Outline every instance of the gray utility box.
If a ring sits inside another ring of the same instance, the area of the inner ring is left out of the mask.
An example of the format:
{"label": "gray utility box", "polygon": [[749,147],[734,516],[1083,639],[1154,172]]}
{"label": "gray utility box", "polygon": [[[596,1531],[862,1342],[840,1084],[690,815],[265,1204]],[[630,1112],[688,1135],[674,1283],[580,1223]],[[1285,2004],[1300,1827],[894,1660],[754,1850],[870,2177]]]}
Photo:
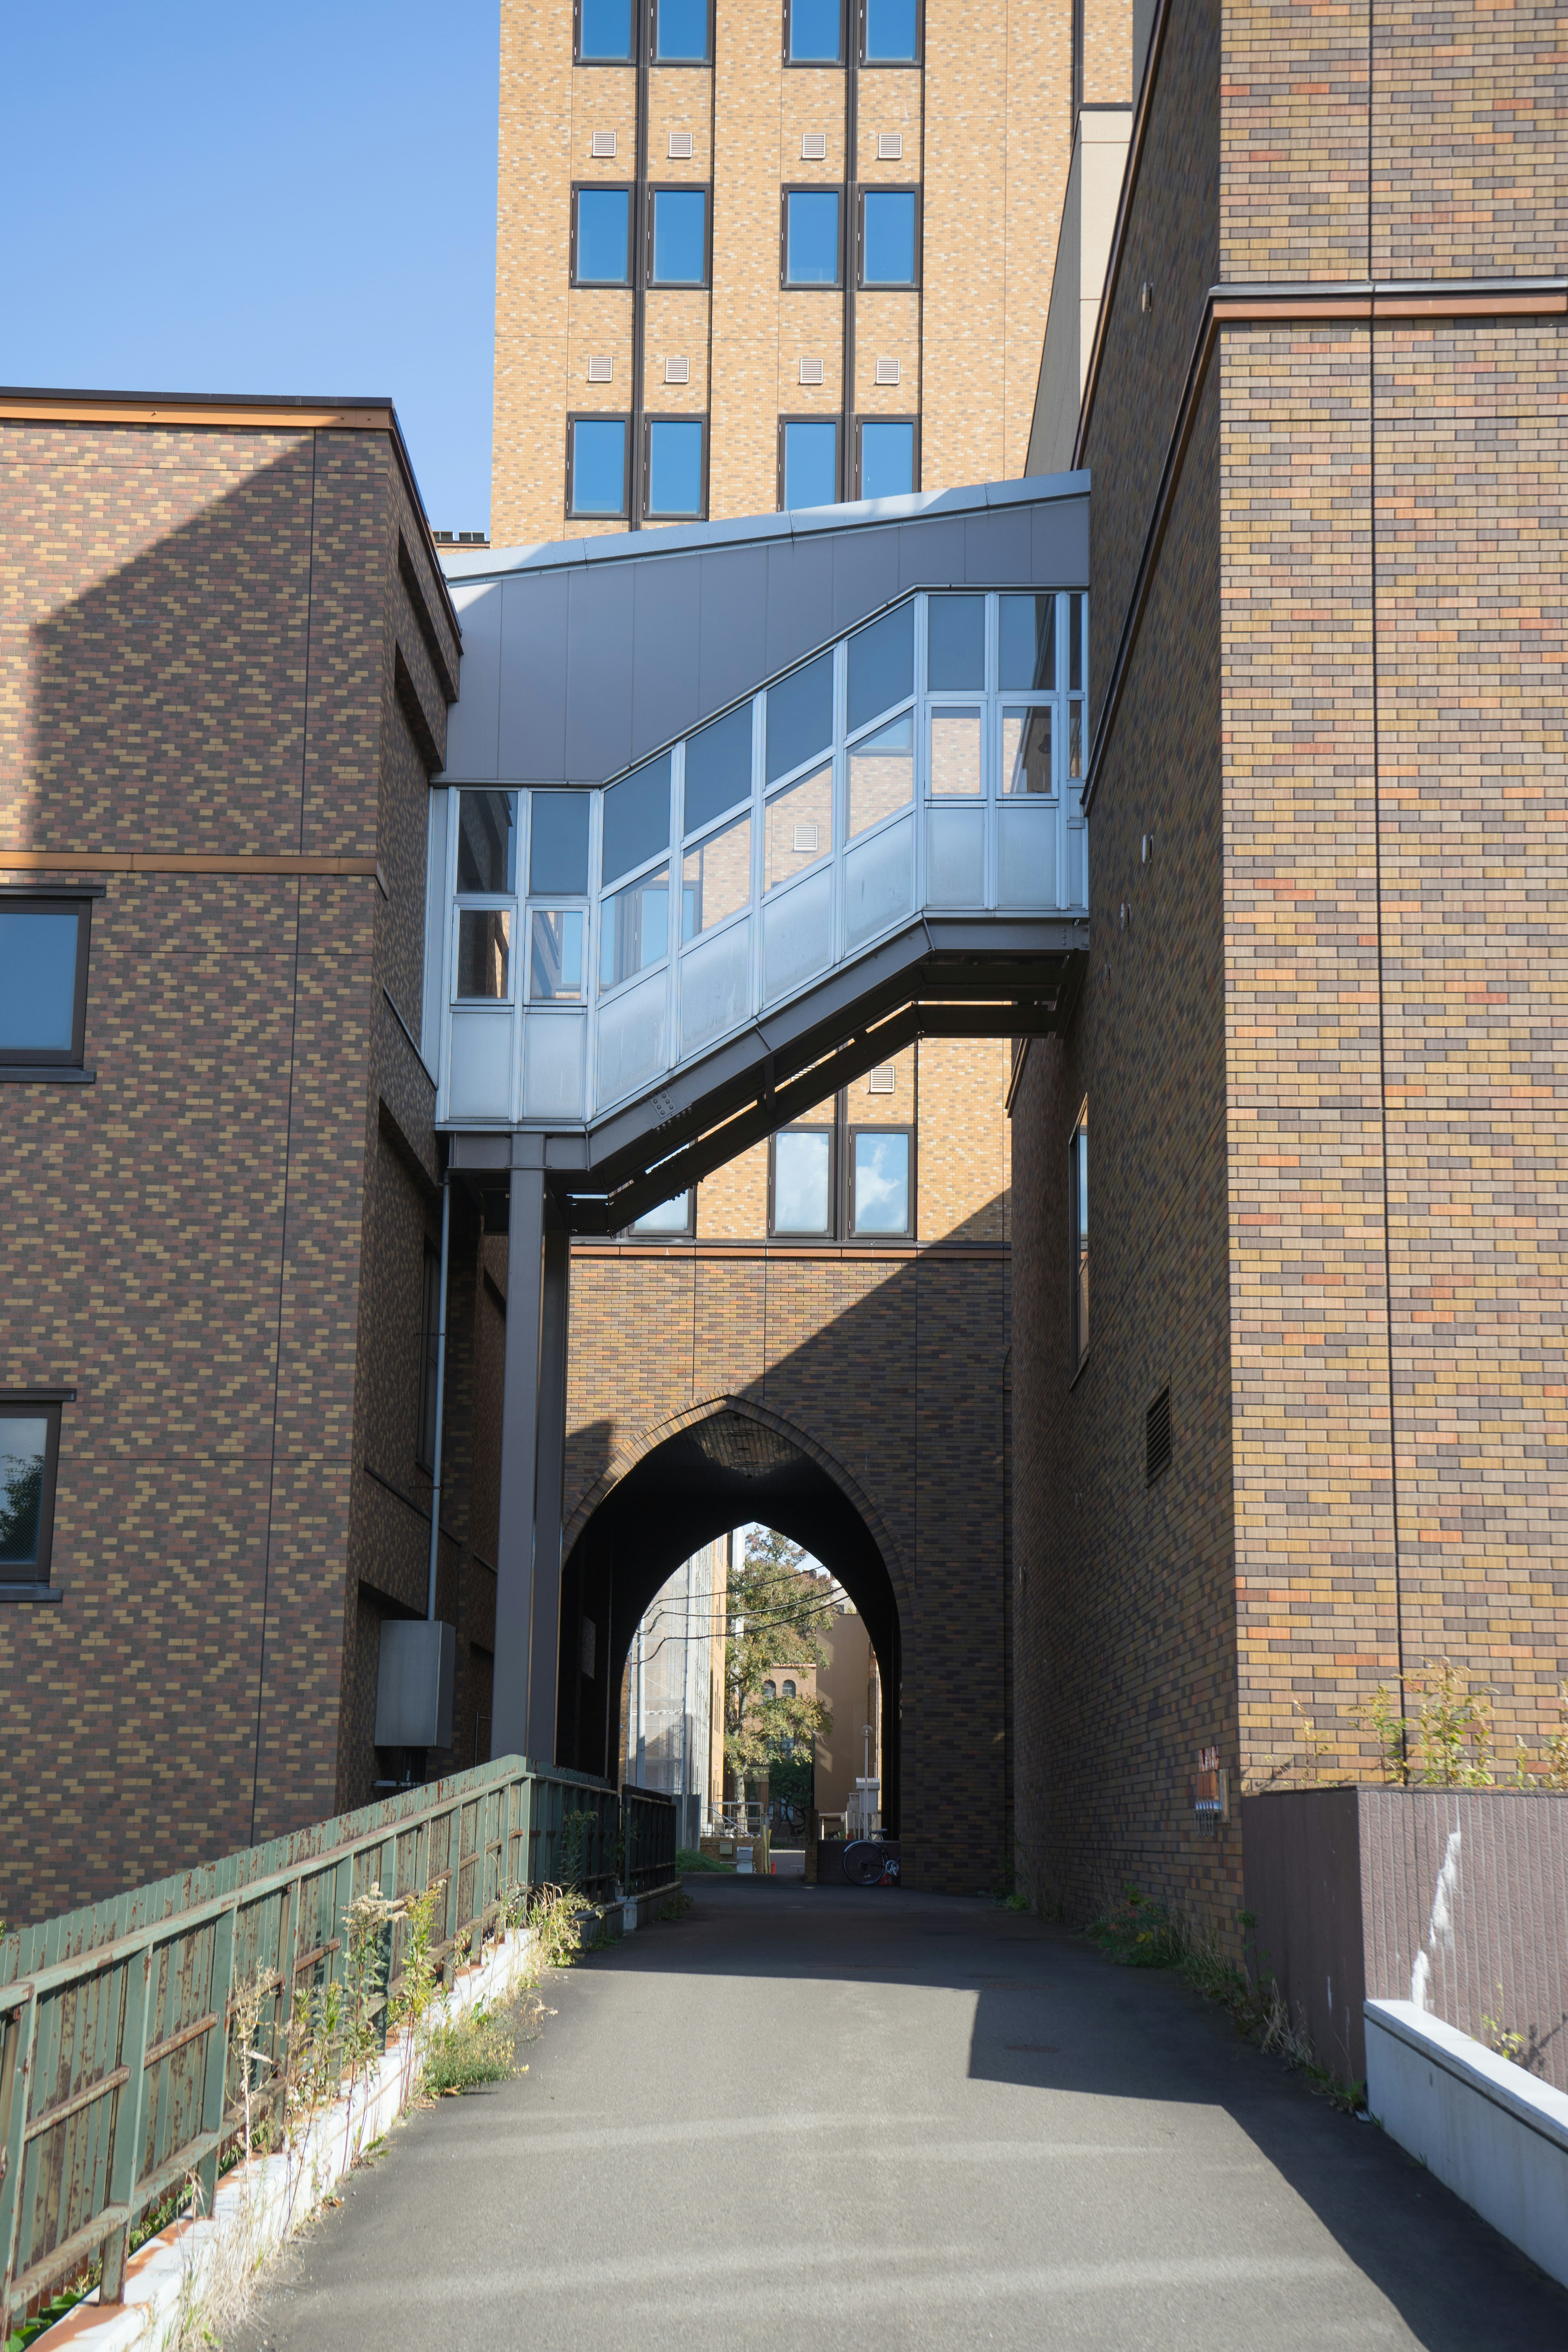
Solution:
{"label": "gray utility box", "polygon": [[374,1745],[379,1748],[450,1748],[452,1739],[455,1655],[455,1629],[449,1622],[386,1619],[381,1624]]}

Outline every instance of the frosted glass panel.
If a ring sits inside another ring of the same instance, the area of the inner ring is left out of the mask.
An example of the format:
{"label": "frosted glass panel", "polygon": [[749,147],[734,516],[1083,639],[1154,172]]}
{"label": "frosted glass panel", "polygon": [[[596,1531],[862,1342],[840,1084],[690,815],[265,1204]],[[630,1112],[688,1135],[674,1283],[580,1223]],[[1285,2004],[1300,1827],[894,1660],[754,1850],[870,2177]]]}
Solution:
{"label": "frosted glass panel", "polygon": [[977,796],[983,790],[983,712],[977,708],[946,708],[931,710],[930,721],[930,769],[929,790],[933,796]]}
{"label": "frosted glass panel", "polygon": [[767,803],[765,819],[764,890],[771,890],[832,850],[832,768],[830,763],[775,795]]}
{"label": "frosted glass panel", "polygon": [[768,905],[763,915],[764,997],[773,1003],[827,969],[831,960],[832,941],[831,872],[825,870]]}
{"label": "frosted glass panel", "polygon": [[451,1022],[450,1114],[455,1118],[510,1118],[511,1115],[510,1083],[513,1015],[455,1011]]}
{"label": "frosted glass panel", "polygon": [[600,1106],[621,1098],[659,1074],[663,1066],[666,978],[662,971],[602,1008],[598,1015],[597,1099]]}
{"label": "frosted glass panel", "polygon": [[1069,819],[1065,829],[1064,861],[1061,898],[1063,904],[1075,907],[1088,907],[1087,870],[1088,830],[1085,821]]}
{"label": "frosted glass panel", "polygon": [[913,820],[907,818],[850,851],[845,859],[846,921],[847,940],[851,948],[878,933],[911,910]]}
{"label": "frosted glass panel", "polygon": [[529,1118],[563,1117],[575,1118],[583,1117],[583,1076],[585,1021],[580,1016],[535,1014],[527,1020],[523,1044],[523,1113]]}
{"label": "frosted glass panel", "polygon": [[739,923],[692,949],[683,959],[680,970],[682,1051],[688,1053],[738,1024],[750,1010],[750,920]]}
{"label": "frosted glass panel", "polygon": [[913,712],[906,712],[885,727],[850,747],[848,754],[849,802],[849,835],[854,837],[912,801],[914,786]]}
{"label": "frosted glass panel", "polygon": [[1055,908],[1057,901],[1055,861],[1056,812],[1050,806],[1035,809],[1004,803],[998,809],[998,906],[1032,908]]}
{"label": "frosted glass panel", "polygon": [[983,809],[942,809],[928,811],[926,896],[928,904],[938,908],[979,907],[984,902],[984,813]]}

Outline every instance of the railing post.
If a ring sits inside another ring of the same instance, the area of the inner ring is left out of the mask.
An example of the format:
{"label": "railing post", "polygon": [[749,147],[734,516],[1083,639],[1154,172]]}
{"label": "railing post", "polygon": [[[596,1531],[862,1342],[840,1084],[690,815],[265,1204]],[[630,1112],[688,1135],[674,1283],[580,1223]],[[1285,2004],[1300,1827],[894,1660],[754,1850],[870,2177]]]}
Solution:
{"label": "railing post", "polygon": [[109,2188],[109,2204],[127,2208],[127,2219],[107,2238],[103,2249],[100,2302],[114,2305],[122,2301],[131,2223],[134,2216],[135,2186],[142,2141],[148,2015],[154,1967],[154,1947],[151,1944],[126,1962],[120,2061],[128,2069],[128,2079],[117,2099]]}
{"label": "railing post", "polygon": [[199,2205],[210,2216],[214,2209],[226,2102],[226,2063],[237,1911],[237,1905],[220,1915],[215,1925],[209,2003],[217,2021],[209,2032],[205,2054],[201,2128],[204,2135],[218,2135],[215,2144],[200,2158],[197,2172]]}
{"label": "railing post", "polygon": [[5,2147],[0,2155],[4,2168],[0,2175],[0,2344],[7,2340],[10,2330],[9,2290],[16,2273],[20,2234],[25,2143],[36,2034],[37,2003],[36,1993],[22,2005],[8,2033],[0,2082],[0,2116],[5,2123]]}

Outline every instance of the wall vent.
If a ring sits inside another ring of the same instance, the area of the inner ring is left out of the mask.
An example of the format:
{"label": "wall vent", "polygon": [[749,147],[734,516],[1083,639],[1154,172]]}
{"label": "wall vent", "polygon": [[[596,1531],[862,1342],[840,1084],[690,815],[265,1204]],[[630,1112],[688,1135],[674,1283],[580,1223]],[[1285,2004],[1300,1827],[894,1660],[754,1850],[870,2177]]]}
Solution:
{"label": "wall vent", "polygon": [[816,854],[819,846],[819,828],[816,822],[798,822],[794,824],[793,845],[795,852]]}
{"label": "wall vent", "polygon": [[901,132],[882,132],[878,134],[877,153],[878,161],[901,161],[903,152],[903,140]]}
{"label": "wall vent", "polygon": [[801,141],[801,157],[803,161],[821,162],[826,159],[826,138],[824,132],[804,132]]}
{"label": "wall vent", "polygon": [[690,380],[690,365],[689,357],[666,357],[664,371],[664,382],[668,384],[688,384]]}
{"label": "wall vent", "polygon": [[896,1088],[896,1068],[893,1064],[877,1066],[870,1072],[868,1081],[868,1092],[873,1095],[894,1095]]}
{"label": "wall vent", "polygon": [[824,382],[824,363],[821,358],[801,356],[799,369],[799,380],[802,384],[821,385]]}
{"label": "wall vent", "polygon": [[668,133],[667,153],[670,160],[690,160],[693,155],[693,134],[689,131],[671,130]]}
{"label": "wall vent", "polygon": [[613,378],[613,358],[608,355],[589,355],[587,375],[589,383],[609,383]]}
{"label": "wall vent", "polygon": [[1152,1486],[1169,1467],[1172,1457],[1171,1396],[1168,1384],[1147,1408],[1145,1438],[1146,1456],[1146,1485]]}
{"label": "wall vent", "polygon": [[898,358],[879,357],[876,360],[875,379],[878,385],[896,385],[900,383],[900,366]]}
{"label": "wall vent", "polygon": [[615,131],[597,130],[591,134],[591,155],[595,158],[614,158],[616,153],[617,136]]}

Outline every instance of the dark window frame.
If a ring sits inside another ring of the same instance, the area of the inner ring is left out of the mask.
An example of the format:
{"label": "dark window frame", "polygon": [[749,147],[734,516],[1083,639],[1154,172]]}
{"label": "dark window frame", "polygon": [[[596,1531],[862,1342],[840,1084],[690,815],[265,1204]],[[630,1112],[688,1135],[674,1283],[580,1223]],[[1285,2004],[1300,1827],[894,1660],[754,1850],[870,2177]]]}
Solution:
{"label": "dark window frame", "polygon": [[47,1077],[84,1070],[86,1010],[89,963],[92,901],[106,896],[106,886],[26,886],[0,887],[0,912],[20,912],[33,907],[56,910],[73,904],[77,910],[77,956],[72,1010],[71,1040],[68,1048],[25,1048],[0,1045],[0,1075],[9,1078]]}
{"label": "dark window frame", "polygon": [[38,1559],[32,1571],[20,1575],[0,1566],[0,1597],[26,1598],[51,1592],[52,1549],[56,1507],[62,1416],[65,1403],[75,1401],[75,1390],[0,1390],[0,1416],[6,1418],[45,1419],[47,1425],[45,1461],[40,1504]]}
{"label": "dark window frame", "polygon": [[[624,292],[633,289],[636,271],[635,181],[619,180],[584,181],[574,179],[570,186],[569,282],[572,288],[588,291]],[[597,194],[621,193],[626,200],[627,230],[625,276],[622,280],[582,279],[578,274],[578,199],[584,193]]]}
{"label": "dark window frame", "polygon": [[434,1472],[434,1419],[437,1385],[440,1305],[439,1295],[439,1250],[426,1235],[423,1242],[421,1274],[418,1400],[415,1450],[416,1465],[427,1472]]}
{"label": "dark window frame", "polygon": [[[708,414],[672,413],[644,415],[642,447],[640,457],[639,509],[642,520],[658,523],[700,520],[707,520],[709,499],[710,433]],[[651,441],[653,426],[671,423],[696,424],[700,426],[701,440],[700,507],[692,513],[653,512],[648,503],[651,481]]]}
{"label": "dark window frame", "polygon": [[913,57],[898,59],[870,59],[866,53],[866,0],[855,0],[856,23],[854,35],[858,69],[866,71],[916,71],[924,68],[924,0],[916,0],[915,46]]}
{"label": "dark window frame", "polygon": [[[710,289],[712,279],[713,204],[711,182],[672,183],[661,181],[647,184],[643,227],[644,244],[644,284],[647,290],[679,292]],[[660,194],[700,194],[704,198],[704,220],[702,277],[697,280],[681,279],[664,280],[654,278],[655,225],[655,200]]]}
{"label": "dark window frame", "polygon": [[631,4],[630,47],[626,55],[620,58],[584,57],[581,47],[582,28],[582,0],[574,0],[573,21],[573,67],[601,68],[624,70],[635,70],[637,63],[637,14],[636,0]]}
{"label": "dark window frame", "polygon": [[706,20],[704,54],[700,58],[660,58],[658,47],[659,0],[649,0],[647,15],[647,62],[650,67],[664,70],[711,70],[714,58],[714,0],[706,0],[705,16]]}
{"label": "dark window frame", "polygon": [[795,59],[791,54],[791,16],[795,0],[783,0],[782,60],[784,70],[844,71],[847,66],[851,29],[847,20],[852,4],[856,11],[858,26],[860,0],[838,0],[839,18],[839,54],[836,59]]}
{"label": "dark window frame", "polygon": [[[882,1121],[858,1119],[846,1126],[846,1237],[858,1241],[892,1244],[914,1239],[917,1221],[916,1130],[913,1120]],[[862,1234],[858,1231],[855,1199],[855,1140],[860,1135],[905,1135],[909,1142],[908,1214],[905,1226],[896,1231],[887,1229]]]}
{"label": "dark window frame", "polygon": [[[565,422],[565,514],[568,519],[606,522],[630,520],[632,418],[628,411],[569,410]],[[574,508],[574,429],[578,423],[619,423],[623,427],[623,473],[622,503],[617,514],[599,510],[579,514]]]}
{"label": "dark window frame", "polygon": [[1076,1380],[1088,1359],[1090,1328],[1088,1285],[1090,1259],[1090,1239],[1088,1221],[1079,1207],[1080,1183],[1087,1192],[1089,1108],[1087,1095],[1082,1100],[1068,1138],[1068,1251],[1070,1380]]}
{"label": "dark window frame", "polygon": [[[782,290],[823,294],[845,291],[846,266],[846,185],[841,180],[815,183],[787,183],[780,188],[780,207],[779,284]],[[837,198],[838,211],[837,273],[833,281],[791,280],[788,276],[788,202],[793,195],[820,195],[832,194]]]}
{"label": "dark window frame", "polygon": [[637,1232],[635,1220],[620,1230],[619,1239],[640,1245],[656,1244],[695,1239],[697,1186],[688,1187],[684,1196],[686,1210],[683,1226],[658,1231]]}
{"label": "dark window frame", "polygon": [[911,495],[919,491],[921,485],[922,452],[920,413],[910,415],[868,412],[857,414],[854,419],[853,464],[853,484],[848,496],[853,501],[869,494],[863,491],[861,451],[863,427],[867,425],[908,424],[913,426]]}
{"label": "dark window frame", "polygon": [[[920,183],[891,182],[858,184],[855,233],[856,290],[920,292],[922,281],[923,234],[923,191]],[[914,202],[913,277],[908,280],[868,280],[864,275],[865,211],[867,198],[889,195],[910,195]]]}
{"label": "dark window frame", "polygon": [[[807,1247],[836,1242],[841,1238],[842,1219],[839,1201],[842,1153],[839,1147],[840,1118],[837,1114],[831,1121],[792,1120],[768,1136],[766,1234],[767,1241]],[[776,1145],[779,1135],[799,1132],[828,1137],[828,1220],[824,1232],[804,1232],[797,1229],[780,1229],[776,1223]]]}
{"label": "dark window frame", "polygon": [[786,511],[785,499],[785,427],[794,424],[828,425],[833,428],[835,438],[834,483],[836,503],[842,501],[844,494],[844,454],[841,414],[836,409],[831,413],[781,415],[778,420],[776,451],[776,488],[777,511]]}

